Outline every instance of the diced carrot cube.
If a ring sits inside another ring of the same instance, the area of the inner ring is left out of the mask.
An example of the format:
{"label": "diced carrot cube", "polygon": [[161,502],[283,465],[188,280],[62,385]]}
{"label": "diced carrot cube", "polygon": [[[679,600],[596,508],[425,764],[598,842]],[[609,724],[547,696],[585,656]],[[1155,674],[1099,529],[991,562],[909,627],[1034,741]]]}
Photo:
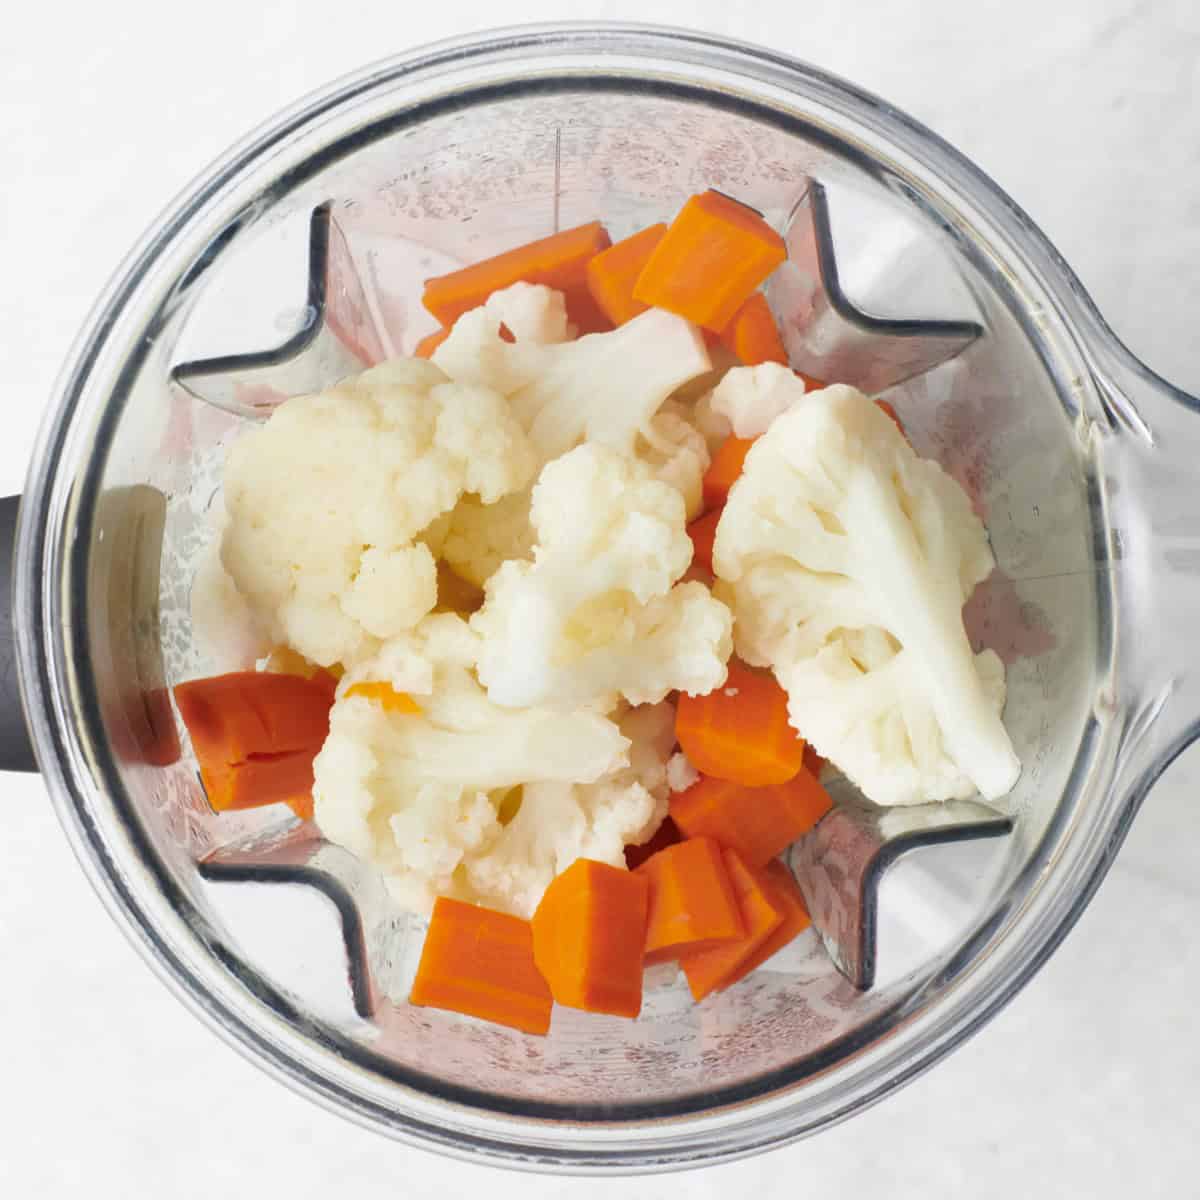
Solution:
{"label": "diced carrot cube", "polygon": [[363,681],[351,685],[345,692],[346,698],[359,696],[378,704],[388,712],[410,715],[420,714],[423,709],[406,693],[396,691],[387,681]]}
{"label": "diced carrot cube", "polygon": [[516,917],[444,897],[437,898],[410,997],[411,1004],[457,1012],[495,1022],[532,1034],[546,1035],[550,1026],[552,999],[549,987],[535,965],[531,924]]}
{"label": "diced carrot cube", "polygon": [[287,803],[299,815],[306,813],[305,820],[311,817],[311,794],[314,783],[313,763],[319,747],[309,749],[251,757],[236,763],[201,765],[201,778],[211,808],[217,812],[247,809],[280,802]]}
{"label": "diced carrot cube", "polygon": [[636,1018],[641,1009],[643,956],[649,886],[644,876],[592,860],[578,859],[550,883],[532,918],[534,959],[558,1003],[593,1012]]}
{"label": "diced carrot cube", "polygon": [[672,796],[670,803],[671,817],[687,838],[708,837],[736,850],[747,865],[753,868],[764,865],[813,828],[833,805],[823,786],[807,770],[801,769],[792,779],[780,784],[762,787],[748,787],[704,775],[686,791]]}
{"label": "diced carrot cube", "polygon": [[448,338],[452,330],[447,325],[427,335],[418,342],[413,352],[414,357],[429,359],[440,345]]}
{"label": "diced carrot cube", "polygon": [[635,300],[676,313],[697,324],[718,333],[730,323],[740,306],[787,256],[784,241],[753,209],[711,189],[688,199],[648,260],[634,288]]}
{"label": "diced carrot cube", "polygon": [[745,933],[742,939],[682,955],[680,961],[694,999],[699,1001],[712,992],[728,987],[749,971],[745,965],[783,921],[783,914],[775,907],[762,874],[749,870],[733,850],[725,850],[724,857],[729,878],[739,903]]}
{"label": "diced carrot cube", "polygon": [[787,694],[770,673],[751,669],[736,660],[730,660],[726,683],[703,696],[679,695],[675,730],[682,750],[700,773],[751,787],[762,787],[791,780],[801,768],[804,743],[788,721]]}
{"label": "diced carrot cube", "polygon": [[633,871],[654,854],[681,841],[682,836],[669,815],[662,822],[651,838],[642,844],[627,844],[623,852],[628,870]]}
{"label": "diced carrot cube", "polygon": [[702,496],[707,508],[719,507],[726,502],[731,488],[743,472],[746,457],[756,439],[745,439],[730,435],[718,448],[702,480]]}
{"label": "diced carrot cube", "polygon": [[682,952],[692,952],[743,937],[745,933],[738,904],[723,861],[721,848],[715,841],[702,837],[688,840],[660,851],[637,868],[648,881],[648,915],[645,943],[645,961],[651,964],[678,958]]}
{"label": "diced carrot cube", "polygon": [[610,238],[601,223],[596,221],[540,239],[456,271],[426,281],[423,297],[424,306],[447,328],[464,313],[483,304],[492,293],[521,281],[543,285],[566,292],[586,295],[586,265],[591,258],[610,245]]}
{"label": "diced carrot cube", "polygon": [[738,977],[743,977],[764,963],[811,925],[811,919],[802,893],[793,875],[781,861],[775,859],[762,868],[758,878],[767,891],[773,905],[782,915],[781,924],[742,962]]}
{"label": "diced carrot cube", "polygon": [[781,335],[765,296],[762,292],[754,292],[741,306],[729,324],[721,333],[721,341],[746,367],[768,362],[787,365],[788,357]]}
{"label": "diced carrot cube", "polygon": [[587,280],[590,293],[600,309],[614,325],[621,325],[648,309],[648,305],[633,298],[634,286],[651,254],[666,233],[667,226],[661,223],[646,228],[600,252],[587,263]]}
{"label": "diced carrot cube", "polygon": [[245,671],[188,681],[175,686],[174,697],[200,763],[224,766],[257,755],[268,755],[321,746],[327,736],[334,691],[329,676],[323,672],[310,679],[291,674]]}

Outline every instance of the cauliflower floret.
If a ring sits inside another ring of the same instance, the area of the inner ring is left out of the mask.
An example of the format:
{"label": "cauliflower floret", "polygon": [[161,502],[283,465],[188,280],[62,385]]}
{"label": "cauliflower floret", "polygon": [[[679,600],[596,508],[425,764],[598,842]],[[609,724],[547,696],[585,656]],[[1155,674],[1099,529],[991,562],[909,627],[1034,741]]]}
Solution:
{"label": "cauliflower floret", "polygon": [[[415,911],[427,911],[436,894],[471,896],[467,865],[473,855],[482,854],[502,835],[499,804],[514,787],[591,785],[628,767],[629,742],[615,721],[586,708],[565,714],[544,709],[507,710],[491,703],[472,673],[479,639],[458,616],[435,613],[407,634],[388,642],[373,659],[361,662],[343,678],[331,715],[330,733],[314,765],[314,817],[326,838],[381,868],[398,902]],[[354,682],[381,681],[412,695],[422,709],[420,715],[391,711],[365,697],[347,694]]]}
{"label": "cauliflower floret", "polygon": [[[455,322],[450,335],[435,350],[432,361],[453,380],[492,387],[506,396],[530,381],[537,369],[542,348],[568,341],[574,333],[568,322],[562,293],[541,285],[518,283],[492,294],[485,303],[465,313]],[[501,334],[502,325],[516,341],[507,341]]]}
{"label": "cauliflower floret", "polygon": [[[653,308],[615,330],[556,345],[525,340],[510,326],[508,288],[458,319],[449,337],[436,349],[433,361],[454,380],[486,384],[508,396],[518,421],[528,433],[543,463],[560,455],[587,439],[631,455],[636,437],[677,387],[710,370],[710,360],[699,330],[681,317]],[[507,343],[501,336],[501,325],[509,326],[517,341]],[[529,301],[528,293],[522,293],[521,304]]]}
{"label": "cauliflower floret", "polygon": [[707,391],[696,400],[692,412],[692,422],[704,438],[711,457],[715,455],[723,443],[732,433],[732,427],[727,417],[713,408],[713,391]]}
{"label": "cauliflower floret", "polygon": [[697,782],[701,776],[684,753],[680,752],[673,755],[667,763],[667,779],[670,791],[674,793],[685,792]]}
{"label": "cauliflower floret", "polygon": [[485,505],[475,496],[465,495],[450,515],[449,529],[442,544],[442,556],[459,576],[480,587],[508,560],[529,560],[533,554],[534,534],[530,519],[531,494],[528,489],[511,494],[490,505]]}
{"label": "cauliflower floret", "polygon": [[729,370],[712,392],[710,402],[712,411],[726,418],[734,435],[746,439],[757,437],[765,433],[773,421],[806,393],[806,385],[800,377],[786,366],[770,362],[750,367],[739,367]]}
{"label": "cauliflower floret", "polygon": [[1000,717],[1004,697],[1003,668],[991,651],[973,656],[962,624],[962,603],[994,565],[985,530],[961,489],[935,462],[918,458],[890,419],[853,387],[835,386],[813,393],[778,417],[750,451],[743,474],[732,489],[717,531],[713,556],[719,592],[735,608],[737,652],[750,663],[772,667],[788,693],[790,720],[822,755],[832,760],[871,799],[882,804],[918,803],[980,793],[993,800],[1010,791],[1021,770]]}
{"label": "cauliflower floret", "polygon": [[221,547],[221,561],[271,642],[288,644],[318,664],[349,663],[374,651],[380,641],[413,626],[436,602],[434,555],[429,546],[415,540],[467,492],[476,492],[486,504],[527,486],[535,466],[530,445],[499,394],[486,387],[450,382],[432,363],[403,358],[362,373],[321,394],[290,399],[278,407],[264,426],[238,439],[230,451],[224,478],[224,501],[228,516]]}
{"label": "cauliflower floret", "polygon": [[531,519],[537,538],[533,562],[507,562],[488,580],[484,606],[471,620],[484,639],[478,674],[493,701],[508,706],[551,704],[562,707],[614,700],[619,694],[632,703],[656,703],[673,689],[703,694],[722,682],[731,648],[731,613],[698,582],[671,586],[687,570],[692,554],[681,493],[652,477],[646,465],[594,444],[586,444],[545,466],[533,491]]}
{"label": "cauliflower floret", "polygon": [[590,784],[545,782],[524,785],[516,814],[485,849],[467,857],[465,876],[474,898],[484,904],[529,918],[551,880],[578,858],[585,857],[624,868],[624,846],[648,840],[661,823],[667,808],[666,765],[674,740],[674,713],[669,703],[631,709],[618,721],[622,733],[630,739],[631,764]]}
{"label": "cauliflower floret", "polygon": [[635,444],[635,456],[650,467],[654,477],[676,488],[684,498],[687,520],[693,520],[702,510],[702,479],[711,461],[704,435],[686,417],[683,405],[669,399],[639,434]]}

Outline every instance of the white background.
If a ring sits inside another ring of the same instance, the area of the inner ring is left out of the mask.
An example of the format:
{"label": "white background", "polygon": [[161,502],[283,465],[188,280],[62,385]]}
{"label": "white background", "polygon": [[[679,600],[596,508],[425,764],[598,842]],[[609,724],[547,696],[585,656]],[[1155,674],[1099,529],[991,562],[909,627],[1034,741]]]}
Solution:
{"label": "white background", "polygon": [[[1200,1073],[1200,888],[1195,875],[1200,754],[1192,751],[1156,790],[1105,886],[1073,936],[1031,986],[979,1037],[906,1091],[836,1130],[766,1157],[685,1176],[616,1182],[526,1178],[409,1151],[336,1119],[265,1078],[192,1018],[149,973],[102,911],[68,851],[38,779],[5,776],[0,806],[0,1196],[105,1196],[431,1197],[475,1192],[494,1198],[722,1196],[972,1196],[1176,1196],[1193,1194]],[[841,73],[920,117],[988,170],[1048,232],[1130,346],[1178,384],[1200,394],[1200,14],[1193,0],[771,0],[634,0],[593,4],[591,16],[677,22],[760,42]],[[0,57],[0,489],[16,492],[60,362],[105,278],[165,203],[233,139],[303,93],[386,53],[496,23],[564,17],[564,3],[211,0],[179,8],[158,0],[38,1],[6,7]]]}

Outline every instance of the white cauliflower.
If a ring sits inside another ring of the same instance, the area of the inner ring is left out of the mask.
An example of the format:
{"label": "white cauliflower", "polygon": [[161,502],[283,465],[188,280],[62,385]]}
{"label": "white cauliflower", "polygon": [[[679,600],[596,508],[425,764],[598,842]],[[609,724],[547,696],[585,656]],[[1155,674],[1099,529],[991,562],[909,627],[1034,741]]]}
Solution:
{"label": "white cauliflower", "polygon": [[552,879],[581,856],[624,868],[624,846],[649,840],[665,817],[667,805],[666,765],[674,742],[674,709],[669,703],[631,709],[619,719],[620,730],[630,741],[631,764],[590,784],[543,782],[526,784],[521,790],[520,807],[495,839],[479,852],[467,856],[464,875],[473,897],[485,905],[529,918]]}
{"label": "white cauliflower", "polygon": [[[381,641],[412,627],[437,602],[434,552],[418,537],[468,491],[489,504],[528,485],[535,466],[530,444],[499,394],[487,387],[450,382],[435,365],[415,359],[401,359],[375,367],[322,393],[285,401],[261,428],[239,438],[230,451],[224,475],[224,502],[229,517],[220,548],[223,564],[271,642],[288,644],[318,664],[348,663],[372,653]],[[441,529],[429,533],[435,548]]]}
{"label": "white cauliflower", "polygon": [[580,704],[613,702],[618,695],[635,704],[656,703],[673,689],[703,694],[722,683],[731,649],[731,613],[699,583],[671,586],[687,570],[692,554],[682,497],[675,489],[652,478],[646,465],[589,442],[545,466],[533,491],[531,519],[537,538],[533,563],[507,561],[487,582],[484,607],[472,617],[472,625],[484,638],[477,672],[493,702],[514,707],[548,703],[566,709]]}
{"label": "white cauliflower", "polygon": [[719,593],[735,608],[737,652],[752,665],[771,666],[788,693],[790,722],[873,800],[882,804],[905,804],[982,794],[994,800],[1011,789],[1021,770],[1000,716],[1004,698],[1003,666],[990,650],[973,656],[963,627],[962,604],[994,565],[985,530],[960,487],[934,462],[918,457],[889,418],[856,389],[837,385],[813,393],[778,417],[750,451],[742,478],[732,488],[713,548]]}
{"label": "white cauliflower", "polygon": [[[614,720],[586,708],[566,714],[545,709],[503,710],[489,701],[472,672],[480,643],[464,621],[452,614],[434,614],[410,632],[387,643],[373,659],[362,662],[343,679],[331,715],[330,734],[314,765],[315,820],[328,839],[381,868],[398,902],[415,911],[427,911],[437,894],[473,898],[468,867],[473,857],[488,853],[505,831],[498,814],[502,799],[516,787],[591,785],[628,768],[630,743]],[[409,694],[423,710],[418,714],[391,711],[369,698],[347,694],[354,682],[380,681]],[[598,798],[591,808],[600,827],[607,821]],[[516,892],[502,907],[514,908]]]}
{"label": "white cauliflower", "polygon": [[441,547],[442,556],[458,575],[480,587],[508,560],[527,560],[533,557],[534,534],[530,519],[531,491],[523,490],[504,497],[492,504],[483,504],[475,495],[464,496],[450,515],[448,530]]}
{"label": "white cauliflower", "polygon": [[726,418],[734,435],[745,440],[764,434],[775,419],[806,394],[806,386],[802,378],[786,366],[769,362],[750,367],[737,367],[728,371],[711,393],[710,403],[712,411]]}
{"label": "white cauliflower", "polygon": [[673,400],[668,400],[639,433],[634,446],[635,457],[650,467],[655,478],[676,488],[684,498],[687,519],[690,521],[699,515],[703,507],[702,481],[711,461],[705,437],[688,418],[684,406]]}
{"label": "white cauliflower", "polygon": [[680,752],[674,754],[667,763],[667,780],[670,791],[676,793],[684,792],[694,785],[701,778],[699,773],[684,753]]}
{"label": "white cauliflower", "polygon": [[[486,304],[460,316],[448,338],[436,349],[433,361],[455,380],[489,385],[509,397],[514,413],[545,463],[587,440],[632,455],[635,441],[670,394],[682,384],[709,371],[711,363],[699,330],[683,318],[654,308],[611,332],[589,335],[567,343],[526,339],[513,326],[511,310],[519,307],[525,328],[540,328],[528,311],[538,303],[549,305],[552,297],[562,298],[549,289],[516,284],[521,290],[514,302],[511,288],[495,293]],[[513,343],[501,338],[502,324],[516,336]]]}

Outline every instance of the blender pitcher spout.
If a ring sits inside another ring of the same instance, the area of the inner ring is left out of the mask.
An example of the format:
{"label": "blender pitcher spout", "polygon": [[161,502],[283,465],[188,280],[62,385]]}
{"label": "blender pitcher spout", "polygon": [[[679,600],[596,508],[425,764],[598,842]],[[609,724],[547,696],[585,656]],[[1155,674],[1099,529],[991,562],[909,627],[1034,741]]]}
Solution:
{"label": "blender pitcher spout", "polygon": [[1121,347],[1114,346],[1103,362],[1092,364],[1100,410],[1088,433],[1095,440],[1107,520],[1107,560],[1114,577],[1117,657],[1107,699],[1123,717],[1118,769],[1134,809],[1169,764],[1200,734],[1200,402],[1161,379]]}

